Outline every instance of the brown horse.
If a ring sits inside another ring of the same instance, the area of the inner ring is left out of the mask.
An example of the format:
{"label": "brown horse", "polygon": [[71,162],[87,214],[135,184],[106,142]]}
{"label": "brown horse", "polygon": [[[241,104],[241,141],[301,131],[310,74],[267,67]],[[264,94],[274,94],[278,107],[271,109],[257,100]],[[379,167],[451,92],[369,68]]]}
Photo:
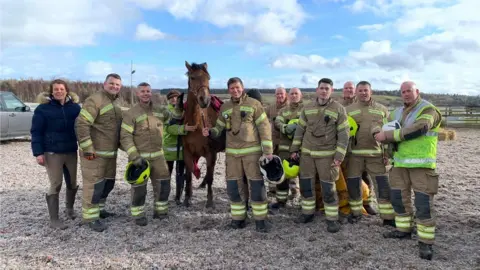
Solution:
{"label": "brown horse", "polygon": [[[206,159],[207,171],[200,188],[208,186],[206,207],[213,207],[213,192],[212,188],[214,171],[218,152],[224,151],[225,147],[225,136],[223,135],[216,139],[212,139],[207,137],[202,136],[202,127],[214,127],[219,113],[219,106],[218,99],[210,94],[209,82],[210,80],[210,75],[207,69],[207,63],[197,64],[193,62],[191,66],[186,60],[185,65],[187,69],[188,83],[188,92],[186,104],[184,107],[184,124],[192,125],[196,126],[196,130],[183,136],[184,161],[187,172],[185,176],[185,198],[183,203],[186,207],[191,205],[192,191],[192,173],[196,173],[196,177],[199,178],[199,170],[196,166],[198,159],[203,156]],[[179,204],[183,183],[177,182],[177,192],[176,200]],[[183,104],[183,96],[178,100],[179,104]]]}

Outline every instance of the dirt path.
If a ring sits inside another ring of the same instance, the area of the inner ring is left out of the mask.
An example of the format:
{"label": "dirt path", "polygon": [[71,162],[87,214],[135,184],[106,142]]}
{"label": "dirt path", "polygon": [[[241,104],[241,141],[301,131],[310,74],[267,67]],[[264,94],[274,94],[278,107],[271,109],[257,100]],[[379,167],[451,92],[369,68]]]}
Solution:
{"label": "dirt path", "polygon": [[[45,268],[78,269],[480,269],[480,153],[479,140],[480,130],[457,130],[457,141],[440,142],[438,170],[441,176],[440,190],[435,202],[438,215],[437,242],[433,262],[418,259],[416,240],[397,241],[384,239],[381,234],[384,230],[378,217],[368,217],[356,225],[345,224],[338,234],[327,234],[323,217],[319,215],[313,223],[306,225],[296,225],[293,221],[300,211],[291,207],[270,217],[274,230],[268,234],[255,233],[253,220],[243,231],[229,231],[224,228],[229,221],[228,202],[225,189],[223,155],[219,159],[215,176],[214,201],[217,207],[212,210],[205,210],[206,190],[194,190],[194,205],[188,209],[170,203],[171,218],[163,221],[152,221],[152,189],[148,188],[148,213],[149,223],[145,228],[134,225],[129,215],[129,186],[122,179],[127,156],[122,152],[118,161],[117,184],[107,203],[107,208],[119,216],[107,219],[108,229],[102,233],[91,232],[86,226],[80,226],[80,219],[68,222],[69,228],[63,231],[56,231],[48,227],[48,216],[44,196],[48,181],[44,168],[37,165],[31,154],[29,142],[12,142],[0,146],[1,173],[0,178],[0,269],[41,269]],[[76,214],[81,214],[81,190],[75,205]],[[65,185],[61,192],[61,211],[63,211]],[[170,198],[172,200],[175,191],[173,186]],[[198,186],[199,181],[195,181],[194,186]],[[80,169],[78,175],[81,184]]]}

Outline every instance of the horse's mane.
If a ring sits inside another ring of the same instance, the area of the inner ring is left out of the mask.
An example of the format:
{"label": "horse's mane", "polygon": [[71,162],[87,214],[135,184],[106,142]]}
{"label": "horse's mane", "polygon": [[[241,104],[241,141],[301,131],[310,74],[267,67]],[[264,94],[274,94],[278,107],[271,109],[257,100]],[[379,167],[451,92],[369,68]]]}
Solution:
{"label": "horse's mane", "polygon": [[[208,71],[207,70],[204,65],[206,64],[205,62],[200,64],[194,63],[192,63],[191,66],[192,71],[202,70],[203,71],[207,74],[207,75],[210,80],[210,75]],[[184,74],[188,76],[189,75],[189,71],[188,71]]]}

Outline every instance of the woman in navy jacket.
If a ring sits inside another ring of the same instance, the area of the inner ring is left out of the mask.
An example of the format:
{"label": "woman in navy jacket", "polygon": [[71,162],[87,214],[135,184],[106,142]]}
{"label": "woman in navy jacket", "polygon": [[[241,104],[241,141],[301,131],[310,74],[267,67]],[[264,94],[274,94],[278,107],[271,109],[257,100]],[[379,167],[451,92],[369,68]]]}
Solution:
{"label": "woman in navy jacket", "polygon": [[67,227],[59,218],[59,196],[64,176],[66,184],[66,213],[69,218],[73,219],[76,217],[73,209],[76,193],[78,189],[77,182],[77,141],[74,128],[75,121],[81,109],[78,103],[79,99],[77,95],[69,91],[67,83],[59,79],[55,79],[50,85],[49,91],[42,93],[37,97],[37,102],[41,104],[35,109],[32,121],[31,133],[32,137],[31,143],[33,155],[35,156],[38,164],[46,167],[50,185],[46,198],[50,219],[50,226],[53,228],[65,229]]}

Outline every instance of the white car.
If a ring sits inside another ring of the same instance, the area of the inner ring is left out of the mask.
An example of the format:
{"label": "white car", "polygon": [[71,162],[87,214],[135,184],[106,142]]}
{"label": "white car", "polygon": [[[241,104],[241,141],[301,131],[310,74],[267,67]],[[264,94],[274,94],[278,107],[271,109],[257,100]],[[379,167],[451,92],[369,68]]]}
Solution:
{"label": "white car", "polygon": [[9,140],[17,138],[30,136],[30,132],[32,121],[33,114],[33,110],[22,101],[15,95],[11,92],[5,91],[0,91],[0,141]]}

